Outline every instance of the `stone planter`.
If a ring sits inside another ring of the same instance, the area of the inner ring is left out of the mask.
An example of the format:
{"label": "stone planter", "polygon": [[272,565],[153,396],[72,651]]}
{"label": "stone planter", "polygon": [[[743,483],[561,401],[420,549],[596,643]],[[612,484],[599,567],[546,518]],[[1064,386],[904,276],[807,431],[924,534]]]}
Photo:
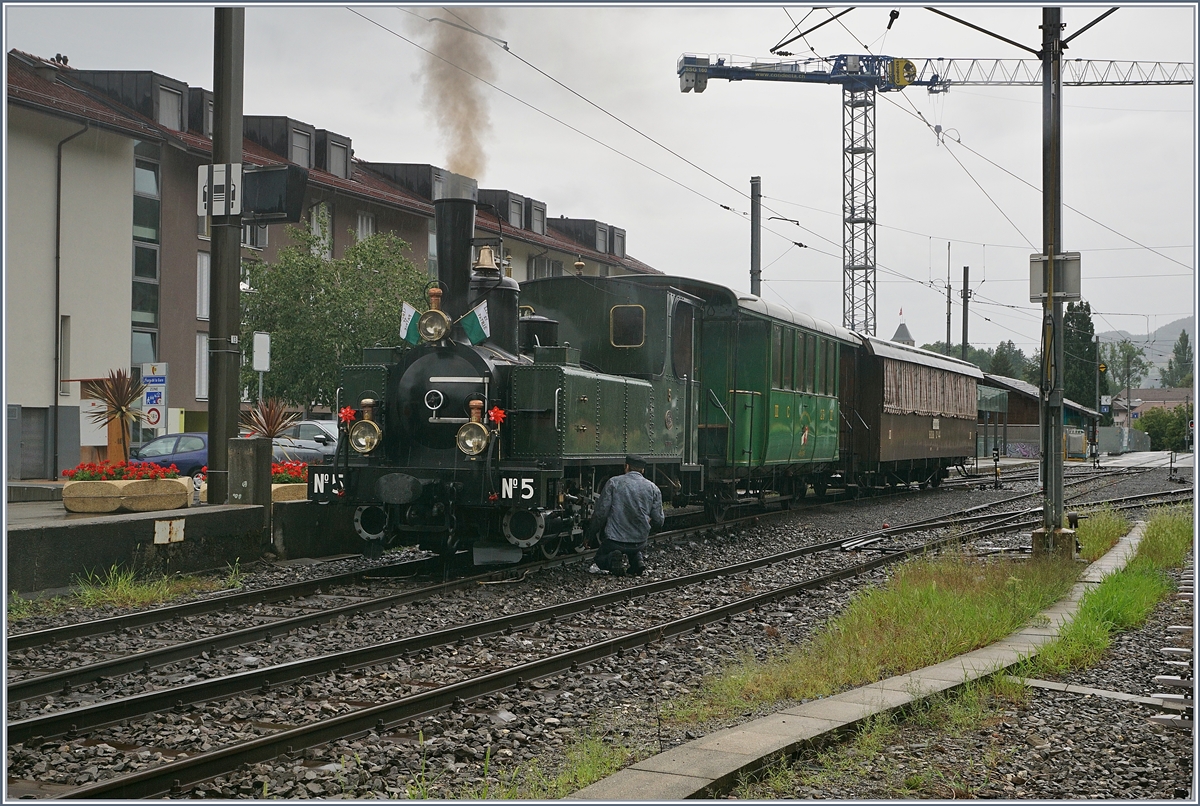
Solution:
{"label": "stone planter", "polygon": [[[272,484],[272,502],[305,500],[307,496],[307,484],[303,483],[289,483],[287,484]],[[207,483],[202,483],[200,491],[200,501],[207,503]]]}
{"label": "stone planter", "polygon": [[307,484],[303,483],[288,483],[284,484],[272,484],[272,501],[275,502],[305,500],[307,497]]}
{"label": "stone planter", "polygon": [[62,495],[64,507],[69,511],[79,513],[145,512],[183,508],[189,505],[192,489],[191,480],[186,478],[101,481],[69,481],[64,485]]}

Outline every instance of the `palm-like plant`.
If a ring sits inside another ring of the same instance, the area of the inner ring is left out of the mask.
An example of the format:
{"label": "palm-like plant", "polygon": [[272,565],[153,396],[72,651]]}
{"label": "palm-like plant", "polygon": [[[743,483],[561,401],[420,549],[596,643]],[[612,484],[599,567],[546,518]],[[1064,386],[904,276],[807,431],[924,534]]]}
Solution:
{"label": "palm-like plant", "polygon": [[108,426],[115,422],[119,424],[119,437],[115,447],[110,443],[110,461],[115,459],[113,448],[120,453],[120,460],[128,460],[132,424],[145,418],[144,412],[134,407],[141,400],[146,387],[140,379],[136,379],[124,369],[110,370],[108,378],[86,382],[84,390],[84,396],[104,402],[104,409],[93,412],[89,415],[95,424]]}
{"label": "palm-like plant", "polygon": [[292,425],[300,419],[300,413],[287,413],[285,404],[279,398],[270,398],[260,401],[247,411],[241,414],[241,424],[246,427],[255,435],[273,439],[280,436]]}

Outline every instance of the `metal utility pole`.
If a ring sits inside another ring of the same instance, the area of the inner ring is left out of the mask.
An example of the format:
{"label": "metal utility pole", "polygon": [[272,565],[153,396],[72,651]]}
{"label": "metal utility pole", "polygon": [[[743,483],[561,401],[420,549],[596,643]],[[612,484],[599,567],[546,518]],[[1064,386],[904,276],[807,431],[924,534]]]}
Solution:
{"label": "metal utility pole", "polygon": [[761,296],[761,178],[753,175],[750,180],[751,184],[751,244],[750,277],[750,293],[756,296]]}
{"label": "metal utility pole", "polygon": [[952,348],[951,335],[951,317],[952,309],[950,255],[950,244],[948,241],[947,248],[947,280],[946,287],[947,291],[946,304],[947,308],[946,317],[946,343],[945,350],[948,357],[951,353]]}
{"label": "metal utility pole", "polygon": [[[1063,522],[1063,382],[1064,370],[1063,303],[1059,296],[1063,285],[1061,212],[1062,208],[1061,129],[1061,54],[1061,8],[1044,8],[1042,29],[1043,149],[1043,245],[1047,260],[1043,286],[1046,293],[1043,309],[1041,416],[1042,477],[1044,486],[1044,546],[1051,552],[1066,548],[1059,545]],[[1068,538],[1072,554],[1075,540],[1072,536]]]}
{"label": "metal utility pole", "polygon": [[[218,504],[226,503],[229,492],[229,440],[237,436],[240,405],[239,372],[241,363],[239,286],[240,274],[241,215],[213,216],[211,232],[211,255],[209,347],[208,502]],[[245,12],[243,8],[215,8],[213,164],[242,163],[244,51]]]}
{"label": "metal utility pole", "polygon": [[969,287],[969,266],[963,266],[963,284],[961,295],[963,307],[962,322],[962,334],[961,357],[964,361],[968,361],[968,304],[971,294]]}
{"label": "metal utility pole", "polygon": [[1129,449],[1130,433],[1132,422],[1133,407],[1131,393],[1131,355],[1130,351],[1125,351],[1126,398],[1126,405],[1127,411],[1125,421],[1124,446],[1127,451]]}
{"label": "metal utility pole", "polygon": [[876,335],[876,209],[875,130],[876,85],[873,81],[863,80],[843,83],[843,261],[843,325],[848,329]]}

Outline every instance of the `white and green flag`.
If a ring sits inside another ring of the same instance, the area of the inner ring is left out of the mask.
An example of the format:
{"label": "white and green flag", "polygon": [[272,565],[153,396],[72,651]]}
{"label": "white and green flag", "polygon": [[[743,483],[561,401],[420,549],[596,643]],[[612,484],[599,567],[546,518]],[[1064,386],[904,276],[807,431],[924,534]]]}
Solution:
{"label": "white and green flag", "polygon": [[482,302],[463,317],[462,324],[466,334],[473,345],[480,343],[490,336],[490,323],[486,301]]}
{"label": "white and green flag", "polygon": [[402,306],[402,313],[400,330],[404,340],[415,345],[420,343],[418,327],[419,314],[415,308],[406,302]]}

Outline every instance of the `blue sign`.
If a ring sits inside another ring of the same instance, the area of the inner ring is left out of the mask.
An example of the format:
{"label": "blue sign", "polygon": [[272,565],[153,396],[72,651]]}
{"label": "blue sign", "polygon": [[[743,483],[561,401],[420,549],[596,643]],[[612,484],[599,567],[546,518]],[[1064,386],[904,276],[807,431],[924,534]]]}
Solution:
{"label": "blue sign", "polygon": [[165,385],[166,381],[165,375],[159,376],[143,376],[142,379],[143,384],[150,386],[159,385],[157,386]]}
{"label": "blue sign", "polygon": [[1106,405],[1107,406],[1101,406],[1101,412],[1102,414],[1106,414],[1110,412],[1111,407]]}
{"label": "blue sign", "polygon": [[147,391],[145,394],[145,405],[162,405],[162,391]]}
{"label": "blue sign", "polygon": [[1131,414],[1132,419],[1139,419],[1140,414],[1139,412],[1135,412]]}

